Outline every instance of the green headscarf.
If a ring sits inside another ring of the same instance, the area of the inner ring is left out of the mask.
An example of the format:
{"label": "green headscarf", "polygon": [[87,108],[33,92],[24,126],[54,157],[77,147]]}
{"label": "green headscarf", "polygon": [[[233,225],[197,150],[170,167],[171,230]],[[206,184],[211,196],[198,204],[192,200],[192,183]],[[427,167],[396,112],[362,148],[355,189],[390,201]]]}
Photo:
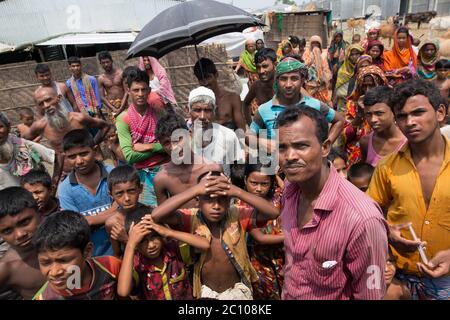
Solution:
{"label": "green headscarf", "polygon": [[350,59],[351,51],[353,50],[357,50],[361,55],[364,54],[364,48],[358,44],[353,44],[348,47],[347,47],[346,51],[345,60],[342,66],[339,68],[337,76],[336,86],[335,88],[337,89],[349,82],[352,77],[353,77],[355,70],[355,64],[351,63]]}
{"label": "green headscarf", "polygon": [[254,43],[254,41],[252,40],[247,40],[245,44],[245,48],[240,57],[240,60],[242,65],[247,71],[252,73],[256,73],[256,67],[254,59],[255,59],[256,50],[252,53],[251,53],[247,50],[247,46],[250,42]]}
{"label": "green headscarf", "polygon": [[317,76],[315,70],[311,68],[308,68],[305,64],[294,58],[290,57],[284,59],[278,63],[276,69],[275,74],[274,91],[277,96],[278,92],[278,85],[277,80],[279,76],[285,73],[291,72],[299,70],[303,77],[308,81],[316,80]]}

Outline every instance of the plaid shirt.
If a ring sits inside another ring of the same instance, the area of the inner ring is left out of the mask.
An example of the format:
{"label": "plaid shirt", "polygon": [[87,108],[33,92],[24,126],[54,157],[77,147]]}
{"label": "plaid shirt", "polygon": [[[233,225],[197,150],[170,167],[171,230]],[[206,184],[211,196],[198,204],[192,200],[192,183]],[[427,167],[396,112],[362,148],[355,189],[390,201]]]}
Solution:
{"label": "plaid shirt", "polygon": [[138,253],[134,256],[134,275],[136,292],[143,300],[188,300],[192,299],[192,289],[189,282],[189,278],[180,254],[179,249],[178,242],[173,240],[167,242],[164,246],[162,252],[164,265],[162,269],[157,268],[155,265],[151,264],[149,260]]}

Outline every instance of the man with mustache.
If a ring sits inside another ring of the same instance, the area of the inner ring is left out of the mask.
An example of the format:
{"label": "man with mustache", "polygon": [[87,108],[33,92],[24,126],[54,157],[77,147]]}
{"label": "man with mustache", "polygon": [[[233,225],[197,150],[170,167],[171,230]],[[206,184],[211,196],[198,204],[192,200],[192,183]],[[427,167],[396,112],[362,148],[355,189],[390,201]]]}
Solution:
{"label": "man with mustache", "polygon": [[[37,136],[41,135],[47,139],[51,147],[57,154],[57,159],[58,169],[62,168],[64,173],[70,170],[66,165],[63,166],[64,161],[62,147],[62,139],[66,133],[75,129],[92,128],[96,128],[100,129],[94,139],[96,145],[100,143],[109,130],[110,126],[107,122],[98,118],[92,117],[85,113],[77,112],[68,112],[61,106],[60,97],[52,87],[42,87],[36,91],[34,96],[37,104],[38,111],[43,117],[39,120],[34,122],[25,138],[32,140]],[[60,170],[56,173],[59,178]],[[58,182],[54,181],[54,184]]]}
{"label": "man with mustache", "polygon": [[387,234],[387,226],[380,209],[375,202],[337,173],[335,168],[326,160],[331,148],[328,130],[328,124],[322,113],[304,105],[287,107],[277,118],[276,126],[279,130],[279,159],[281,168],[287,179],[282,199],[281,225],[283,230],[286,256],[285,277],[282,299],[318,299],[323,300],[382,299],[386,289],[384,274],[388,251]]}
{"label": "man with mustache", "polygon": [[[327,121],[331,124],[329,138],[332,144],[340,134],[344,125],[344,119],[342,115],[323,103],[316,99],[302,95],[301,90],[303,84],[308,78],[308,69],[304,64],[293,58],[289,57],[284,59],[277,65],[275,73],[275,83],[274,88],[275,94],[273,98],[260,106],[256,112],[247,134],[247,139],[250,146],[255,146],[259,142],[259,147],[271,154],[275,151],[275,144],[276,132],[274,126],[277,115],[281,113],[286,107],[298,104],[300,102],[306,102],[304,106],[316,109],[323,113]],[[266,136],[260,136],[266,130]]]}

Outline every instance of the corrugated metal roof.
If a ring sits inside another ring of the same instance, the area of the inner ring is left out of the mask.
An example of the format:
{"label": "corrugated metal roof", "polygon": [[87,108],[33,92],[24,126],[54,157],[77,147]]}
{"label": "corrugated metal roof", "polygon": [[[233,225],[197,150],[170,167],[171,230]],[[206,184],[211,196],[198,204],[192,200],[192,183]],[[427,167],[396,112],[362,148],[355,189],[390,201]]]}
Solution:
{"label": "corrugated metal roof", "polygon": [[81,33],[65,35],[54,38],[37,44],[39,46],[64,45],[74,45],[91,44],[114,43],[129,43],[133,42],[136,37],[138,33],[136,32],[124,32],[120,33],[118,32],[116,33]]}
{"label": "corrugated metal roof", "polygon": [[159,13],[167,8],[184,1],[182,0],[63,0],[7,0],[0,3],[0,42],[16,47],[37,43],[65,34],[76,33],[111,32],[138,31],[148,22]]}
{"label": "corrugated metal roof", "polygon": [[375,8],[381,15],[381,17],[386,18],[394,15],[399,12],[400,8],[400,4],[401,0],[356,0],[358,1],[350,0],[320,0],[315,2],[323,6],[324,8],[332,10],[333,19],[347,19],[357,17],[361,17],[374,11]]}

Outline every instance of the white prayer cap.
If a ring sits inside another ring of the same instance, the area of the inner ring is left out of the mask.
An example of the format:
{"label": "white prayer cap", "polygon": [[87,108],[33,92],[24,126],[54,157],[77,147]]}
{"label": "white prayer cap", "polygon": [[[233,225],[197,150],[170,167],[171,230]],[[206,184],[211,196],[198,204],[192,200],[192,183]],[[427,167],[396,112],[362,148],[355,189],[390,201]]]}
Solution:
{"label": "white prayer cap", "polygon": [[191,111],[192,105],[196,103],[205,103],[212,107],[214,113],[215,113],[216,107],[216,100],[214,92],[206,87],[201,86],[191,91],[189,95],[189,101],[188,103],[189,111]]}
{"label": "white prayer cap", "polygon": [[189,105],[191,105],[192,101],[196,98],[201,96],[205,96],[209,97],[213,100],[214,104],[216,100],[215,95],[213,91],[203,86],[201,86],[194,89],[192,90],[189,95]]}

